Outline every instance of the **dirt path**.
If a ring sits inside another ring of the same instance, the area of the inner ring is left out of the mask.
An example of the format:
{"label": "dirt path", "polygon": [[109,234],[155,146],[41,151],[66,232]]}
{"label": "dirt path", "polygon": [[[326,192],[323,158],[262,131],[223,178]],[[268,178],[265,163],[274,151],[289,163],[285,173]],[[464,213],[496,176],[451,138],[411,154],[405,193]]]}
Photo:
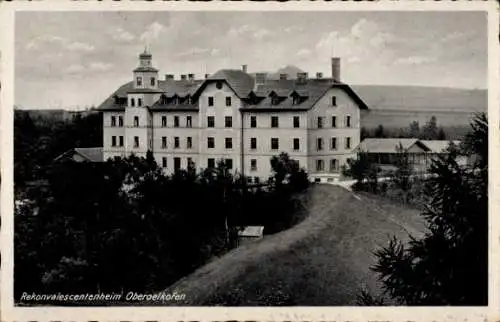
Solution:
{"label": "dirt path", "polygon": [[265,238],[253,244],[244,245],[232,251],[223,257],[210,263],[173,285],[167,291],[187,294],[184,302],[163,303],[167,305],[307,305],[355,305],[357,296],[363,286],[377,292],[378,288],[376,278],[368,269],[374,262],[372,251],[379,246],[385,245],[392,234],[401,239],[407,239],[407,232],[418,235],[425,229],[417,211],[405,209],[365,196],[359,196],[341,187],[326,185],[317,185],[312,188],[308,218],[294,228]]}

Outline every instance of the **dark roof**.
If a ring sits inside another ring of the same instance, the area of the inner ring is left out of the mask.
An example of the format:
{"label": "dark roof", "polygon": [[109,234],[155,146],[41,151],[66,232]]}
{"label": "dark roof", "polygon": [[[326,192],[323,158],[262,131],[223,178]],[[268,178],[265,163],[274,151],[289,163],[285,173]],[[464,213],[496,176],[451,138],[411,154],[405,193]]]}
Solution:
{"label": "dark roof", "polygon": [[396,153],[397,147],[401,144],[404,150],[407,150],[416,144],[422,148],[423,150],[427,151],[430,149],[425,145],[418,139],[414,138],[365,138],[355,149],[355,151],[362,151],[372,153]]}
{"label": "dark roof", "polygon": [[163,93],[164,91],[165,90],[159,89],[139,88],[135,89],[133,88],[129,90],[128,89],[127,93]]}
{"label": "dark roof", "polygon": [[158,72],[158,69],[155,68],[150,66],[141,66],[136,68],[135,67],[134,72]]}
{"label": "dark roof", "polygon": [[227,82],[229,86],[233,89],[237,96],[241,98],[247,97],[250,92],[254,89],[254,78],[248,74],[240,70],[223,69],[208,77],[208,80],[223,80]]}
{"label": "dark roof", "polygon": [[55,161],[59,160],[63,158],[71,158],[76,154],[80,155],[81,157],[85,159],[85,161],[92,162],[103,162],[103,154],[102,147],[93,147],[89,148],[75,148],[68,151],[59,156],[55,159]]}

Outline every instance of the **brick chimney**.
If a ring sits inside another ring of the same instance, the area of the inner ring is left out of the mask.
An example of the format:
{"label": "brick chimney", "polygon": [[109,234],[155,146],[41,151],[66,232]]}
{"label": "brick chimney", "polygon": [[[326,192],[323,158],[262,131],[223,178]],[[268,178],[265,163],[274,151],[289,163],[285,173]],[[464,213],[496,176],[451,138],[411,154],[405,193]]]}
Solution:
{"label": "brick chimney", "polygon": [[181,74],[180,77],[181,80],[186,80],[187,79],[187,75],[185,74]]}
{"label": "brick chimney", "polygon": [[205,74],[205,79],[208,79],[210,75],[209,74]]}
{"label": "brick chimney", "polygon": [[165,74],[165,80],[174,80],[174,75],[172,74]]}
{"label": "brick chimney", "polygon": [[322,79],[323,77],[323,73],[321,72],[317,72],[316,75],[317,80],[318,79]]}
{"label": "brick chimney", "polygon": [[267,74],[265,73],[257,73],[255,79],[255,83],[258,84],[264,84],[266,80],[267,76]]}
{"label": "brick chimney", "polygon": [[299,72],[301,73],[297,73],[297,84],[305,84],[307,81],[308,77],[308,73],[304,72]]}
{"label": "brick chimney", "polygon": [[279,75],[279,79],[282,80],[287,80],[288,76],[288,74],[284,73],[283,73]]}
{"label": "brick chimney", "polygon": [[341,64],[340,57],[332,57],[331,60],[332,78],[334,82],[340,82],[341,80],[340,81]]}
{"label": "brick chimney", "polygon": [[189,74],[188,75],[188,79],[191,81],[195,80],[195,74],[191,74],[193,73]]}
{"label": "brick chimney", "polygon": [[247,65],[245,64],[243,65],[242,66],[242,71],[245,73],[247,73]]}

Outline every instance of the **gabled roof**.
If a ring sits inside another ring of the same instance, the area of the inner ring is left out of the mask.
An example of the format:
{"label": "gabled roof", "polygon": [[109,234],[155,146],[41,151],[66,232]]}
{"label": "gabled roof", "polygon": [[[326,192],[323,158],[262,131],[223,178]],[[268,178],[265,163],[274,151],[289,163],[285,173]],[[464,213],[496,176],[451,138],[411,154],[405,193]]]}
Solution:
{"label": "gabled roof", "polygon": [[76,154],[83,158],[85,161],[92,162],[103,162],[103,154],[102,147],[93,147],[89,148],[75,148],[68,151],[57,157],[54,161],[61,160],[59,159],[66,158],[72,158]]}
{"label": "gabled roof", "polygon": [[447,151],[451,141],[454,145],[458,146],[460,143],[460,141],[456,141],[436,140],[421,140],[422,143],[429,148],[429,152],[434,153],[442,153]]}
{"label": "gabled roof", "polygon": [[401,144],[404,150],[409,150],[412,146],[417,145],[426,151],[430,149],[425,146],[425,145],[415,138],[366,138],[354,149],[358,152],[381,153],[396,153],[397,147]]}
{"label": "gabled roof", "polygon": [[228,69],[222,69],[214,74],[209,76],[207,80],[211,81],[216,80],[225,80],[232,89],[238,97],[243,98],[248,96],[250,92],[254,89],[254,79],[248,74],[240,70]]}

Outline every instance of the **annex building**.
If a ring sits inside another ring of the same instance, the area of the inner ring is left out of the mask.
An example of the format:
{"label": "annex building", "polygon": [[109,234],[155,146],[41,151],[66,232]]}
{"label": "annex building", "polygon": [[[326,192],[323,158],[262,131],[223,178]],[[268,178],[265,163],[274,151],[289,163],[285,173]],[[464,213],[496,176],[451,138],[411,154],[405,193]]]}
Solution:
{"label": "annex building", "polygon": [[240,69],[224,69],[198,80],[193,74],[181,75],[179,79],[170,74],[160,79],[158,70],[153,66],[152,55],[145,51],[139,55],[139,64],[132,72],[132,80],[117,89],[97,108],[103,113],[103,159],[133,154],[144,157],[149,149],[168,175],[191,164],[198,169],[214,167],[219,159],[223,159],[232,171],[248,177],[251,182],[265,181],[271,173],[270,158],[283,152],[287,153],[305,169],[313,180],[331,181],[338,177],[347,159],[355,157],[355,149],[360,142],[360,113],[368,108],[361,98],[346,84],[340,81],[340,58],[331,58],[331,77],[323,77],[322,73],[318,73],[315,78],[309,78],[307,73],[300,73],[293,79],[285,74],[279,75],[279,79],[269,79],[265,73],[248,74],[246,64]]}

